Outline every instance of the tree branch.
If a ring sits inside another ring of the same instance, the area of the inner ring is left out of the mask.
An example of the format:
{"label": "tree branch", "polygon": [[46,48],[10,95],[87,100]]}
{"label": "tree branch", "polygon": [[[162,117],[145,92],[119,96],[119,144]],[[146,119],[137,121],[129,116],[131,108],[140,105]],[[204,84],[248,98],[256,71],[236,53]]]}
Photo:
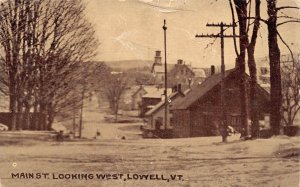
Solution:
{"label": "tree branch", "polygon": [[[229,0],[230,8],[231,8],[232,20],[232,24],[235,24],[235,17],[234,12],[233,5],[231,0]],[[239,54],[237,46],[236,37],[233,37],[235,52],[238,57],[239,55]],[[233,31],[233,35],[236,36],[236,32],[235,27],[232,27]]]}
{"label": "tree branch", "polygon": [[280,7],[277,7],[276,10],[278,11],[284,9],[300,9],[300,7],[294,6],[284,6]]}
{"label": "tree branch", "polygon": [[294,62],[295,62],[294,58],[293,53],[289,46],[283,39],[279,32],[277,32],[277,34],[282,42],[288,49],[291,55],[293,62],[293,68],[294,66]]}
{"label": "tree branch", "polygon": [[300,23],[300,19],[295,19],[297,20],[290,20],[282,22],[277,24],[277,28],[278,27],[284,24],[289,23]]}

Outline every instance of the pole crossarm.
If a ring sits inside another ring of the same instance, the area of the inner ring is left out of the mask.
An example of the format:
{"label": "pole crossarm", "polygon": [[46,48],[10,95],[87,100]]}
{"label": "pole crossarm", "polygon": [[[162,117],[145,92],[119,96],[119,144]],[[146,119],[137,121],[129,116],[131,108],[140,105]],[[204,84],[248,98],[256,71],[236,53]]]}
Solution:
{"label": "pole crossarm", "polygon": [[221,135],[222,133],[222,141],[225,142],[227,141],[227,135],[228,137],[227,130],[228,126],[227,123],[225,99],[226,99],[225,96],[225,69],[224,50],[224,38],[226,38],[241,37],[238,35],[228,35],[224,34],[225,30],[224,28],[235,27],[236,27],[236,24],[226,24],[222,22],[217,24],[213,23],[211,24],[207,23],[206,26],[209,27],[219,27],[220,29],[220,33],[218,34],[196,34],[195,38],[220,38],[221,40],[220,45],[221,43],[221,75],[222,79],[221,84],[221,95],[220,102],[222,114],[221,115],[221,125],[223,129]]}
{"label": "pole crossarm", "polygon": [[207,23],[206,26],[209,27],[222,27],[220,26],[227,27],[235,27],[238,25],[234,24],[225,24],[222,22],[220,23],[216,23],[218,24],[212,23],[213,24]]}
{"label": "pole crossarm", "polygon": [[196,34],[195,37],[210,38],[215,38],[222,37],[226,38],[241,37],[238,35],[223,35],[223,36],[220,34]]}

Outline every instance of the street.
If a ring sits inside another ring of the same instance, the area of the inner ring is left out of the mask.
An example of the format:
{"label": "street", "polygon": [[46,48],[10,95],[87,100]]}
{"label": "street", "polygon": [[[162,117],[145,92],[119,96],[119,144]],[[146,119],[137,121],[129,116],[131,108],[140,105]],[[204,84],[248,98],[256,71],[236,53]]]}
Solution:
{"label": "street", "polygon": [[[31,186],[144,186],[268,186],[296,187],[299,183],[299,151],[300,147],[297,138],[289,138],[285,136],[268,139],[262,139],[251,141],[239,141],[237,137],[229,137],[229,144],[220,143],[222,137],[207,137],[183,139],[171,139],[167,140],[159,139],[146,140],[148,139],[130,140],[112,139],[86,140],[71,142],[61,142],[24,139],[18,142],[3,146],[4,141],[1,137],[0,167],[1,185],[8,187]],[[36,175],[41,172],[50,175],[46,178],[28,178],[24,177],[27,172]],[[69,177],[82,174],[91,174],[92,178],[80,178],[66,179]],[[133,179],[133,176],[137,177],[141,175],[149,175],[149,179]],[[183,180],[171,180],[170,176],[181,175]],[[12,174],[22,176],[12,179]],[[122,174],[122,178],[115,176]],[[170,180],[158,180],[163,178]]]}

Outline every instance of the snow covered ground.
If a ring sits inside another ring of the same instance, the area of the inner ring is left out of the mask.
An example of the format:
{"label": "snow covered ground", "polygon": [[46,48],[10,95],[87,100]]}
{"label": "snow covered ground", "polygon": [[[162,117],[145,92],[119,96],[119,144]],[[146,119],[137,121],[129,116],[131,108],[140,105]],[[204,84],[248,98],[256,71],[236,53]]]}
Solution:
{"label": "snow covered ground", "polygon": [[[229,137],[229,143],[221,143],[221,137],[207,137],[176,139],[140,139],[138,128],[141,123],[128,124],[108,123],[103,120],[103,115],[96,109],[84,111],[84,123],[83,136],[90,139],[68,142],[57,142],[43,138],[48,136],[46,132],[38,133],[21,132],[11,133],[0,133],[0,187],[15,187],[26,186],[31,187],[40,186],[44,187],[69,186],[79,187],[92,186],[99,187],[114,186],[139,187],[144,186],[148,187],[163,186],[202,187],[222,187],[226,186],[239,187],[269,187],[299,187],[299,160],[300,150],[299,137],[292,137],[280,136],[267,139],[240,141],[238,135]],[[89,175],[91,178],[80,178],[66,179],[73,174],[73,178],[79,175]],[[101,134],[100,139],[93,139],[98,129]],[[34,174],[34,178],[26,179],[30,174]],[[38,177],[42,172],[44,177]],[[59,179],[58,175],[64,179]],[[122,140],[123,135],[126,139]]]}
{"label": "snow covered ground", "polygon": [[[299,186],[299,165],[300,145],[297,137],[291,138],[282,136],[269,139],[262,139],[251,141],[239,141],[237,137],[230,137],[228,144],[220,143],[221,137],[207,137],[184,139],[152,139],[129,140],[113,139],[88,140],[73,142],[58,142],[38,140],[32,141],[25,139],[21,142],[0,146],[0,170],[1,184],[7,187],[32,186],[126,186],[196,186],[246,186],[295,187]],[[129,178],[115,179],[94,179],[82,180],[54,179],[52,175],[67,174],[79,174],[88,173],[93,175],[100,174],[122,174]],[[11,179],[12,175],[20,172],[35,173],[49,173],[49,179]],[[135,174],[155,174],[169,178],[169,182],[162,180],[137,180],[129,179]],[[183,180],[171,180],[170,175],[183,175]],[[0,133],[1,143],[5,141]]]}

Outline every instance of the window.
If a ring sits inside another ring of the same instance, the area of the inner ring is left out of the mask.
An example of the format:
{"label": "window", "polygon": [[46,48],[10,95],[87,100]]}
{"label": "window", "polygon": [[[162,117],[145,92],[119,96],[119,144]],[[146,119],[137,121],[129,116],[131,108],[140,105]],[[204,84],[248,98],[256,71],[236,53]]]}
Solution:
{"label": "window", "polygon": [[170,127],[172,127],[175,122],[173,117],[171,117],[170,120]]}
{"label": "window", "polygon": [[268,68],[266,67],[261,67],[261,74],[264,75],[268,74]]}

